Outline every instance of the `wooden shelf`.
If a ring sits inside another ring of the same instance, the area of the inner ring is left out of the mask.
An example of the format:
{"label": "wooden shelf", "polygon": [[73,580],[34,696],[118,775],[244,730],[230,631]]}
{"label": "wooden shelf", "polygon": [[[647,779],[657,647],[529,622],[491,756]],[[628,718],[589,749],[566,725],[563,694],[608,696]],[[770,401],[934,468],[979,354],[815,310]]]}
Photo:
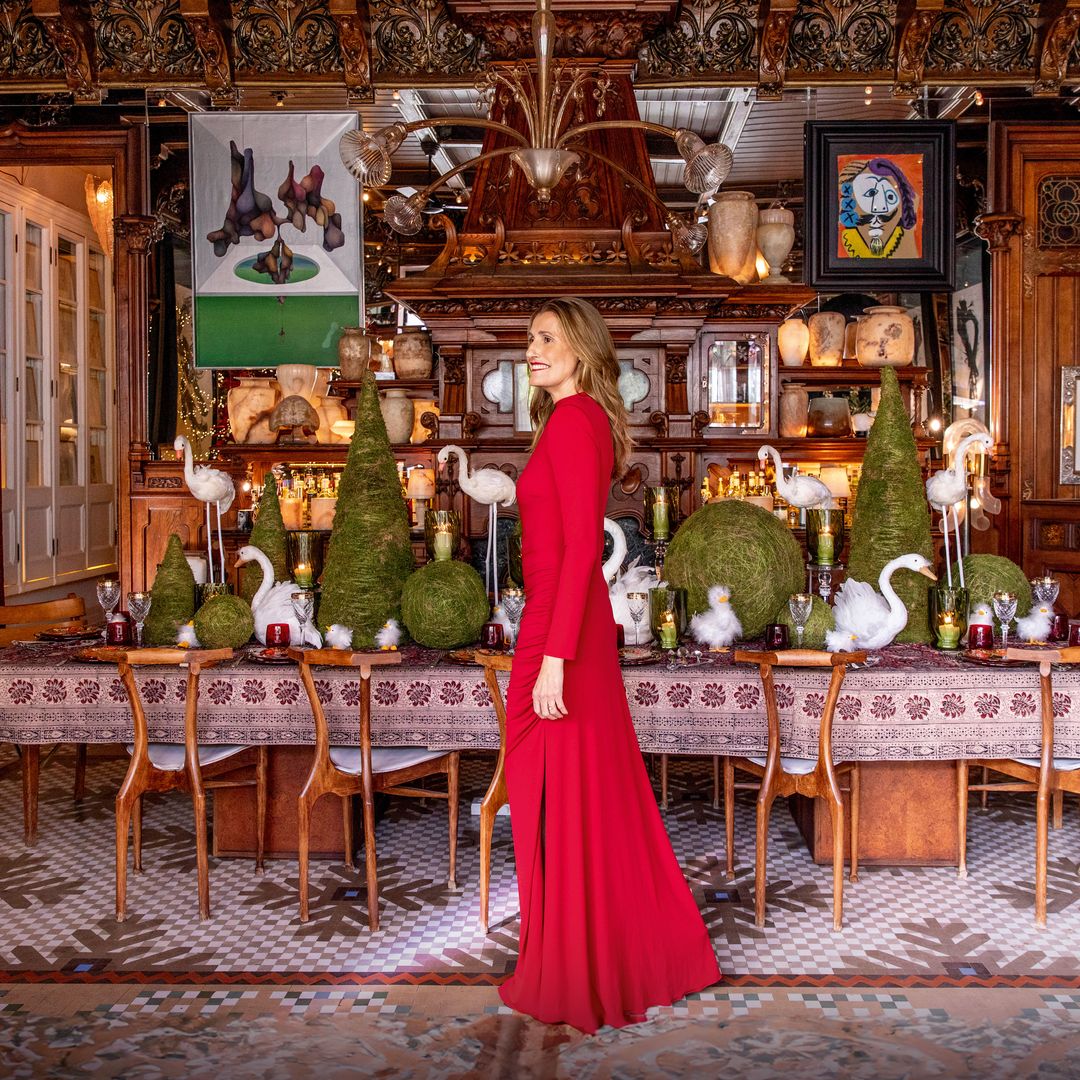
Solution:
{"label": "wooden shelf", "polygon": [[[815,367],[808,364],[798,367],[780,366],[777,371],[778,381],[782,383],[788,381],[817,386],[843,385],[856,386],[877,386],[880,381],[880,369],[864,367],[856,364],[836,367]],[[929,368],[909,366],[894,369],[901,384],[926,384],[929,373]]]}
{"label": "wooden shelf", "polygon": [[[422,390],[438,390],[439,383],[438,379],[428,379],[418,380],[389,379],[385,380],[376,380],[376,390],[393,388]],[[330,390],[342,390],[351,393],[359,391],[362,385],[360,381],[349,381],[338,379],[331,384]]]}

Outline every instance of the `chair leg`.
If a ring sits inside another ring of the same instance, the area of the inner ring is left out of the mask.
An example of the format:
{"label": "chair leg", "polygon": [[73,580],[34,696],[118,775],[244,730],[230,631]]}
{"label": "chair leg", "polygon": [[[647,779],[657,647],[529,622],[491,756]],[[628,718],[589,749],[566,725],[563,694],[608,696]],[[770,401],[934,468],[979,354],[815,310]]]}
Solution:
{"label": "chair leg", "polygon": [[983,785],[983,789],[981,792],[981,809],[987,809],[989,792],[987,785],[989,780],[989,767],[983,766],[981,770],[981,785]]}
{"label": "chair leg", "polygon": [[734,879],[734,798],[735,794],[734,779],[734,764],[730,757],[725,756],[723,761],[724,803],[726,846],[726,877],[729,881]]}
{"label": "chair leg", "polygon": [[195,824],[199,907],[200,919],[206,922],[210,917],[208,848],[205,794],[200,791],[192,795]]}
{"label": "chair leg", "polygon": [[772,803],[774,798],[771,792],[763,790],[759,792],[757,804],[755,881],[755,925],[762,928],[765,924],[766,897],[767,881],[766,874],[768,829]]}
{"label": "chair leg", "polygon": [[660,772],[661,794],[660,805],[663,810],[668,810],[668,778],[669,774],[668,769],[669,761],[668,754],[660,754]]}
{"label": "chair leg", "polygon": [[849,794],[850,808],[850,880],[855,883],[858,879],[858,860],[860,797],[860,770],[857,763],[851,769],[849,782],[850,788]]}
{"label": "chair leg", "polygon": [[961,759],[957,761],[957,788],[958,810],[957,828],[958,836],[958,878],[963,879],[967,878],[966,857],[968,799],[969,768],[966,760]]}
{"label": "chair leg", "polygon": [[133,838],[133,870],[137,873],[142,873],[142,796],[140,795],[133,802],[131,815]]}
{"label": "chair leg", "polygon": [[496,812],[495,807],[487,808],[482,803],[480,811],[480,864],[479,877],[480,899],[480,923],[482,931],[486,934],[488,930],[489,901],[492,835]]}
{"label": "chair leg", "polygon": [[298,798],[297,809],[298,831],[299,892],[300,920],[306,923],[309,919],[309,890],[308,886],[309,872],[310,820],[312,809],[322,793],[306,786]]}
{"label": "chair leg", "polygon": [[831,814],[833,839],[833,900],[834,904],[833,929],[839,931],[842,927],[843,904],[844,836],[844,809],[842,797],[837,800],[828,799]]}
{"label": "chair leg", "polygon": [[449,866],[448,889],[457,891],[456,872],[457,844],[459,801],[459,755],[455,752],[450,757],[448,764],[447,785],[448,793],[449,841]]}
{"label": "chair leg", "polygon": [[77,743],[75,749],[75,763],[73,796],[76,803],[80,802],[85,798],[86,785],[87,743]]}
{"label": "chair leg", "polygon": [[721,787],[721,763],[719,755],[713,755],[712,759],[713,773],[713,791],[712,806],[714,810],[720,809]]}
{"label": "chair leg", "polygon": [[40,745],[23,745],[20,748],[23,795],[24,823],[24,844],[32,848],[36,843],[38,815],[40,773]]}
{"label": "chair leg", "polygon": [[369,784],[365,784],[365,790],[362,796],[362,803],[368,908],[369,912],[369,927],[372,932],[378,930],[379,920],[379,909],[373,793]]}
{"label": "chair leg", "polygon": [[1037,814],[1036,834],[1035,917],[1036,925],[1042,928],[1046,927],[1047,889],[1048,832],[1050,812],[1051,793],[1041,789],[1037,794],[1036,804]]}
{"label": "chair leg", "polygon": [[126,916],[127,860],[127,854],[132,800],[122,792],[116,796],[115,810],[116,822],[116,858],[115,863],[116,895],[115,899],[116,921],[123,922]]}
{"label": "chair leg", "polygon": [[351,870],[354,866],[353,854],[354,850],[354,842],[352,812],[352,798],[349,794],[341,796],[343,820],[345,867]]}
{"label": "chair leg", "polygon": [[1056,831],[1062,827],[1063,819],[1063,797],[1064,793],[1062,789],[1056,789],[1053,794],[1053,810],[1052,825]]}
{"label": "chair leg", "polygon": [[259,746],[257,750],[256,767],[256,856],[255,865],[257,874],[261,874],[264,870],[265,841],[266,837],[267,803],[268,752],[267,746]]}

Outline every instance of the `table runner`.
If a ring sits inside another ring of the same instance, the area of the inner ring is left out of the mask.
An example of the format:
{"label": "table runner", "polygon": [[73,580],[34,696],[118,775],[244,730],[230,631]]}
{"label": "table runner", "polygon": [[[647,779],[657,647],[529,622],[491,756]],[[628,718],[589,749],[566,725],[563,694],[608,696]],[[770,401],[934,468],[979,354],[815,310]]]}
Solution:
{"label": "table runner", "polygon": [[[974,665],[925,646],[892,646],[880,652],[877,665],[849,672],[837,708],[833,742],[836,760],[950,760],[962,757],[1032,756],[1038,753],[1040,735],[1038,677],[1035,666],[993,667]],[[763,694],[755,668],[733,663],[731,652],[709,656],[703,663],[665,663],[623,668],[624,683],[641,749],[646,752],[742,754],[766,748]],[[40,643],[0,649],[0,740],[31,744],[66,742],[117,743],[131,739],[131,723],[125,692],[112,666],[77,661],[74,647]],[[377,745],[422,745],[437,748],[497,747],[497,726],[481,668],[453,663],[444,653],[407,646],[400,667],[375,669],[372,678],[372,734]],[[310,709],[294,665],[270,666],[240,657],[203,674],[200,700],[200,740],[205,743],[305,744],[314,740]],[[785,752],[813,757],[829,674],[826,670],[778,669],[776,678]],[[182,742],[185,672],[165,667],[138,671],[152,740]],[[319,669],[317,683],[335,743],[356,744],[360,680],[348,669]],[[1057,754],[1080,758],[1080,669],[1061,668],[1054,671]]]}

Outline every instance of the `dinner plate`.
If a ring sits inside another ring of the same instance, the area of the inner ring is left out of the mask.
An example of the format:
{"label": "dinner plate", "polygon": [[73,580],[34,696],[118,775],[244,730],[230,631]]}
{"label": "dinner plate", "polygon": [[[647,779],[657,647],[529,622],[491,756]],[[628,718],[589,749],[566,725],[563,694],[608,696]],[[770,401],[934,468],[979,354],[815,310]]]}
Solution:
{"label": "dinner plate", "polygon": [[37,633],[37,637],[42,640],[56,642],[65,642],[84,641],[102,638],[101,628],[92,629],[85,626],[68,626],[43,629]]}
{"label": "dinner plate", "polygon": [[962,651],[957,654],[960,660],[969,663],[988,666],[1001,667],[1018,667],[1029,666],[1027,661],[1005,659],[1004,650],[995,648],[996,649],[973,649]]}
{"label": "dinner plate", "polygon": [[619,661],[621,665],[626,666],[642,665],[660,663],[669,659],[669,654],[664,651],[643,647],[627,647],[619,651]]}
{"label": "dinner plate", "polygon": [[258,663],[271,664],[285,664],[294,662],[288,654],[288,649],[280,647],[251,648],[247,653],[248,658]]}

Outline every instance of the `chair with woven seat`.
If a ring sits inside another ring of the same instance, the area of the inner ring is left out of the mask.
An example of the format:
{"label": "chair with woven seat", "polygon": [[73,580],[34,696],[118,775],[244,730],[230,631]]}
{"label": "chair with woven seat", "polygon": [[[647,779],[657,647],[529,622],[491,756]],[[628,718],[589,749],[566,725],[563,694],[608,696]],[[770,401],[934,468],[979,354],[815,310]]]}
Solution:
{"label": "chair with woven seat", "polygon": [[[374,804],[375,793],[447,800],[449,812],[449,889],[456,889],[456,857],[460,753],[414,747],[371,748],[370,681],[372,667],[401,663],[399,651],[360,652],[338,649],[290,649],[289,655],[299,663],[300,676],[309,698],[315,725],[315,753],[311,769],[298,800],[298,828],[300,921],[309,920],[308,876],[311,810],[320,798],[330,793],[342,797],[346,840],[346,865],[352,866],[351,797],[360,794],[362,800],[369,926],[372,931],[379,929],[379,913]],[[325,713],[314,682],[312,668],[322,666],[357,668],[360,675],[359,729],[359,746],[331,746]],[[447,775],[447,793],[409,785],[414,781],[440,773]]]}
{"label": "chair with woven seat", "polygon": [[[1069,647],[1054,651],[1017,648],[1007,648],[1006,659],[1038,664],[1039,672],[1041,716],[1040,757],[1034,758],[959,760],[957,764],[959,858],[958,877],[966,879],[967,811],[969,792],[1036,792],[1035,922],[1040,927],[1046,927],[1049,826],[1052,811],[1059,813],[1061,792],[1080,793],[1080,759],[1057,757],[1054,751],[1054,728],[1052,664],[1080,663],[1080,647]],[[984,778],[981,783],[969,784],[969,770],[974,767],[1008,776],[1010,780],[997,782]]]}
{"label": "chair with woven seat", "polygon": [[[857,762],[834,763],[832,756],[832,729],[834,713],[848,664],[866,661],[864,652],[838,653],[796,649],[772,652],[737,651],[734,658],[737,663],[757,664],[764,692],[768,729],[767,754],[724,758],[724,792],[728,879],[734,878],[734,794],[737,787],[757,791],[755,892],[755,924],[764,927],[766,902],[766,872],[768,825],[774,798],[798,794],[827,801],[831,813],[833,837],[833,929],[842,928],[843,902],[844,823],[843,793],[850,794],[850,880],[858,880],[859,771]],[[831,668],[831,676],[820,722],[817,758],[790,757],[782,753],[779,715],[773,675],[774,667]],[[735,784],[734,773],[737,768],[761,779],[757,784]],[[840,787],[840,778],[848,777],[848,787]]]}
{"label": "chair with woven seat", "polygon": [[[126,748],[132,758],[116,798],[116,919],[123,922],[126,916],[128,827],[133,831],[134,871],[142,871],[142,795],[179,790],[191,793],[194,810],[200,919],[210,918],[209,873],[206,809],[206,790],[253,786],[256,792],[256,871],[262,872],[267,802],[267,746],[221,745],[200,746],[198,739],[198,697],[201,672],[234,655],[231,649],[186,649],[172,647],[133,649],[102,648],[87,650],[93,658],[115,662],[130,701],[135,741]],[[134,672],[135,667],[176,665],[187,669],[184,744],[151,743],[143,703]],[[233,759],[253,748],[255,758],[249,775],[238,777],[233,774],[246,765]],[[228,772],[228,778],[214,778]]]}
{"label": "chair with woven seat", "polygon": [[[0,647],[25,638],[31,638],[43,630],[73,627],[85,621],[86,610],[84,600],[73,592],[57,600],[17,604],[0,604]],[[18,749],[21,759],[24,811],[24,842],[30,847],[36,842],[39,778],[42,763],[39,746]],[[74,800],[80,802],[85,794],[85,778],[87,758],[87,744],[77,742],[75,749]]]}

